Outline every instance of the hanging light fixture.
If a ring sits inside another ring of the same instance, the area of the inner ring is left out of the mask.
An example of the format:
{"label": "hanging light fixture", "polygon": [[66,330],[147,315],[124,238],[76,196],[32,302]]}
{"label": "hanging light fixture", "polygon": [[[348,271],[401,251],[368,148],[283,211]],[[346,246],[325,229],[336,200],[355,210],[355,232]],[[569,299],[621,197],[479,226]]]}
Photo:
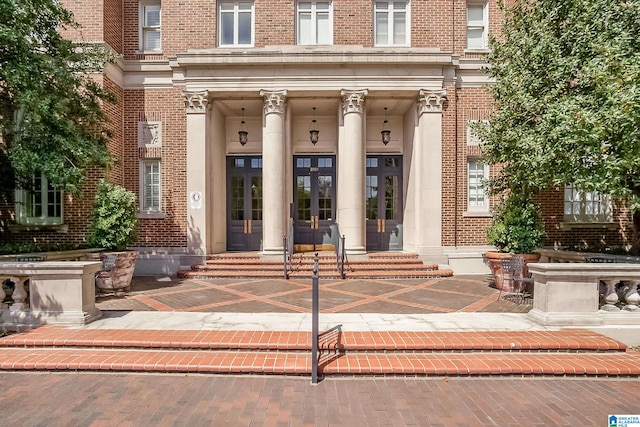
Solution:
{"label": "hanging light fixture", "polygon": [[319,131],[317,128],[316,111],[316,107],[313,107],[313,118],[310,125],[310,140],[313,145],[314,145],[318,142],[319,136]]}
{"label": "hanging light fixture", "polygon": [[240,144],[243,146],[248,142],[248,131],[246,130],[245,113],[245,108],[242,108],[242,120],[240,123],[240,130],[238,131],[239,139]]}
{"label": "hanging light fixture", "polygon": [[386,115],[387,111],[387,107],[385,107],[384,110],[384,115],[383,128],[381,132],[382,137],[382,141],[385,146],[390,142],[390,135],[391,131],[387,129],[388,119],[387,121]]}

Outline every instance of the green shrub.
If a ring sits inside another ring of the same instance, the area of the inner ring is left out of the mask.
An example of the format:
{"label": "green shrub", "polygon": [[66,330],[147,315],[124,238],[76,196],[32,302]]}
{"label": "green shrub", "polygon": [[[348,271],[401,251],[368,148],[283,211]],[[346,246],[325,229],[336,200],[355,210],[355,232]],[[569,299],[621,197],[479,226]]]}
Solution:
{"label": "green shrub", "polygon": [[93,212],[90,225],[90,234],[87,241],[91,246],[103,248],[110,250],[125,250],[127,246],[135,241],[135,234],[138,221],[138,213],[135,194],[117,185],[103,179],[99,183],[94,201]]}
{"label": "green shrub", "polygon": [[542,239],[544,232],[539,212],[539,207],[529,200],[517,195],[510,195],[493,209],[493,225],[487,229],[487,236],[489,244],[493,245],[501,251],[516,254],[530,253],[541,245]]}

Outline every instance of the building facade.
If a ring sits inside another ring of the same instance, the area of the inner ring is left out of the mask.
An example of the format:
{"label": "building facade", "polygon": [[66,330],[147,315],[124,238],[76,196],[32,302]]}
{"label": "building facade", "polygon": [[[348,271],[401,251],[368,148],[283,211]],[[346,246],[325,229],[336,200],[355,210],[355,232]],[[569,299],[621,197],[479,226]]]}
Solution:
{"label": "building facade", "polygon": [[[118,159],[108,177],[138,194],[141,221],[137,245],[149,272],[172,272],[192,258],[227,251],[259,251],[266,256],[282,254],[285,236],[291,237],[297,250],[330,247],[343,234],[347,253],[361,255],[371,251],[403,251],[419,253],[424,260],[450,265],[457,272],[483,272],[482,253],[487,249],[485,229],[490,223],[490,202],[481,185],[490,172],[468,127],[473,121],[489,119],[491,100],[484,86],[489,83],[483,69],[489,33],[498,33],[502,16],[494,0],[405,0],[389,2],[373,0],[249,1],[191,0],[82,0],[66,3],[83,27],[68,33],[73,39],[106,44],[121,57],[104,72],[103,82],[116,96],[118,104],[107,106],[114,134],[110,147]],[[629,227],[624,212],[599,196],[581,194],[570,189],[552,189],[540,199],[546,212],[548,244],[567,244],[587,239],[623,241]],[[99,172],[88,181],[86,197],[74,200],[60,194],[60,211],[31,218],[18,208],[4,216],[3,235],[15,240],[83,241],[93,185]]]}

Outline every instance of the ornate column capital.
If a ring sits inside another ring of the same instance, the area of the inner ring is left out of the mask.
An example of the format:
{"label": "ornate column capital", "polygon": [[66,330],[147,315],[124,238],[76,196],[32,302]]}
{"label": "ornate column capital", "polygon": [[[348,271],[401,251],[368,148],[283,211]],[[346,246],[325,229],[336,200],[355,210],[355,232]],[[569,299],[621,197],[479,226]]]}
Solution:
{"label": "ornate column capital", "polygon": [[442,113],[443,105],[444,101],[447,99],[446,94],[446,89],[442,89],[430,90],[422,89],[419,93],[418,110],[419,114],[428,113]]}
{"label": "ornate column capital", "polygon": [[285,90],[261,90],[260,95],[264,97],[264,107],[263,105],[265,115],[273,113],[283,114],[287,98],[288,92],[285,88]]}
{"label": "ornate column capital", "polygon": [[205,113],[207,108],[208,100],[208,96],[209,92],[207,90],[201,91],[185,91],[187,90],[181,92],[184,98],[186,112],[187,114],[198,113]]}
{"label": "ornate column capital", "polygon": [[368,93],[368,89],[358,90],[346,90],[341,90],[342,104],[343,115],[349,113],[363,113],[364,109],[364,98]]}

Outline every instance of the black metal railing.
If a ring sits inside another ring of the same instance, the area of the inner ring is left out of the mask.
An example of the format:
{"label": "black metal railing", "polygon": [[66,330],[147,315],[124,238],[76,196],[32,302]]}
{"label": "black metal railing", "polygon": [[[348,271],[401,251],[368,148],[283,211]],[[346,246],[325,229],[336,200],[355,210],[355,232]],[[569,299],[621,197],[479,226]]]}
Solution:
{"label": "black metal railing", "polygon": [[283,237],[283,260],[284,278],[289,280],[289,274],[292,270],[293,251],[294,241],[294,229],[293,222],[291,222],[288,234]]}

